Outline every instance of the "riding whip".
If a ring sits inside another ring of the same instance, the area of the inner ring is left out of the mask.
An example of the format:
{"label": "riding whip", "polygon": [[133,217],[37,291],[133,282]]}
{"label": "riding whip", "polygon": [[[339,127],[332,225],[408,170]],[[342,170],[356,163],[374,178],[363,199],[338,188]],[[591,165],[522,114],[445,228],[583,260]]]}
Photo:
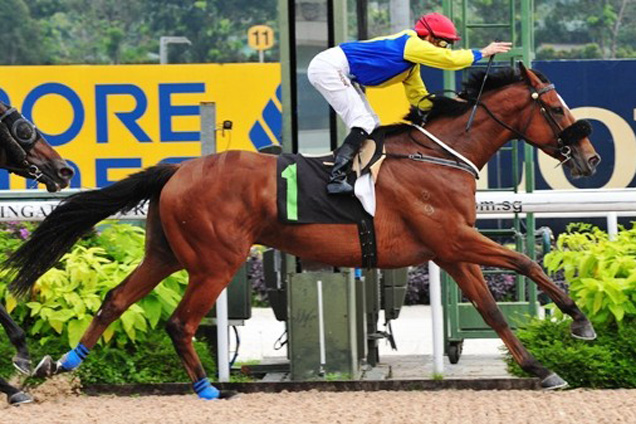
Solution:
{"label": "riding whip", "polygon": [[466,127],[465,131],[467,132],[469,131],[475,116],[478,105],[488,76],[493,60],[495,55],[494,54],[490,56],[487,66],[486,71],[474,106],[472,110],[468,121]]}

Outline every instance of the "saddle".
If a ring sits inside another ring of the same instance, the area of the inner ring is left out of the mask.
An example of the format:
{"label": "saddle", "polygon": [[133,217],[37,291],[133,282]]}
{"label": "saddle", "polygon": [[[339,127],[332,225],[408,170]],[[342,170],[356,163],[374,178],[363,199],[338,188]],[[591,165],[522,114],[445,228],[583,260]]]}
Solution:
{"label": "saddle", "polygon": [[[297,154],[282,154],[277,159],[277,207],[279,221],[285,224],[305,224],[318,223],[341,224],[357,224],[362,251],[362,265],[367,268],[374,266],[377,259],[373,218],[365,209],[359,199],[353,196],[333,196],[327,194],[326,186],[329,179],[330,169],[333,165],[334,157],[333,152],[328,155],[313,157]],[[354,159],[353,170],[348,177],[353,184],[355,179],[363,179],[369,173],[371,177],[365,180],[371,185],[377,180],[383,159],[384,145],[381,139],[367,139]]]}

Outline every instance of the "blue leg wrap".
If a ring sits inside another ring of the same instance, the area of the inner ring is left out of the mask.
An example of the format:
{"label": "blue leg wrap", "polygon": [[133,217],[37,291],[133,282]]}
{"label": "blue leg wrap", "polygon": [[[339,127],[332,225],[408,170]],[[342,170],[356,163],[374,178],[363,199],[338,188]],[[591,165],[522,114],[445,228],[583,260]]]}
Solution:
{"label": "blue leg wrap", "polygon": [[81,363],[87,356],[90,350],[81,343],[79,343],[77,347],[66,354],[61,358],[60,363],[62,367],[65,371],[69,371],[74,369],[78,367]]}
{"label": "blue leg wrap", "polygon": [[217,399],[220,394],[219,390],[212,386],[208,378],[204,377],[193,384],[194,391],[196,392],[199,398],[208,400]]}

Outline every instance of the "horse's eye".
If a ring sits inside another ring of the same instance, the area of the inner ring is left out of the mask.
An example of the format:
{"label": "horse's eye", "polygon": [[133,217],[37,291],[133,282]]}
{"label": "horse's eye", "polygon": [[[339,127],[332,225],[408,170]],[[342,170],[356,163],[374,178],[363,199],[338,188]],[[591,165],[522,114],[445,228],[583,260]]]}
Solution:
{"label": "horse's eye", "polygon": [[564,113],[564,109],[561,107],[553,107],[552,110],[555,114],[563,115]]}

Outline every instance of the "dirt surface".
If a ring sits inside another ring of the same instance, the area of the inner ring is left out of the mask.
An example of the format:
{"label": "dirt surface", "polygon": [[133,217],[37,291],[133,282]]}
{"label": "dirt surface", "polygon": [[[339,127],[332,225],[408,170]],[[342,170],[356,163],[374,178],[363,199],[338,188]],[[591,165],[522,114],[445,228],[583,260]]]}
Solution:
{"label": "dirt surface", "polygon": [[364,392],[331,393],[314,391],[295,393],[284,392],[277,394],[244,394],[231,400],[215,401],[201,401],[193,395],[183,396],[116,397],[112,396],[93,397],[69,394],[65,389],[54,396],[51,389],[43,394],[33,393],[39,398],[37,403],[14,407],[0,404],[0,423],[50,424],[65,423],[147,423],[152,424],[161,423],[288,424],[355,424],[362,423],[385,424],[434,423],[491,424],[502,423],[573,424],[636,423],[636,390],[609,390],[601,391],[575,390],[559,392],[521,391],[502,391]]}

